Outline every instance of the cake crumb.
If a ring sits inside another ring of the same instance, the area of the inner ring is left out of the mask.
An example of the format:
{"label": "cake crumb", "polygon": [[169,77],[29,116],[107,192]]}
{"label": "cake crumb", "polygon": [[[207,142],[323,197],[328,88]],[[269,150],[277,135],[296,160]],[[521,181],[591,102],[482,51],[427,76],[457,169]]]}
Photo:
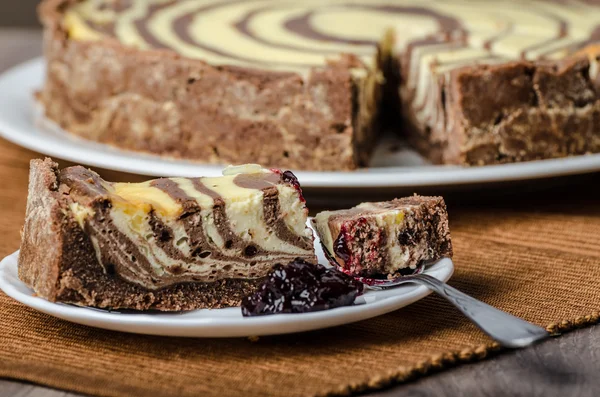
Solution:
{"label": "cake crumb", "polygon": [[248,339],[250,342],[254,343],[258,342],[260,338],[257,336],[249,336]]}

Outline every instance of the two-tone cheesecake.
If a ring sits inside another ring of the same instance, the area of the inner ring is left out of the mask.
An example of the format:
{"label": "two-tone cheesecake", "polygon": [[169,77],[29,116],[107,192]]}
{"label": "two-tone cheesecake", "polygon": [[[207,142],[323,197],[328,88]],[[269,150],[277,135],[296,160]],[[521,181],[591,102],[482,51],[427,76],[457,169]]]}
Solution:
{"label": "two-tone cheesecake", "polygon": [[348,210],[326,211],[317,214],[313,221],[314,226],[320,238],[325,253],[333,264],[352,276],[372,278],[388,277],[392,278],[415,271],[419,265],[446,257],[452,257],[452,246],[448,224],[448,217],[444,200],[440,197],[411,196],[386,202],[364,203]]}
{"label": "two-tone cheesecake", "polygon": [[297,258],[315,263],[312,232],[306,225],[308,213],[298,182],[290,172],[262,169],[259,165],[228,168],[222,177],[204,178],[164,178],[136,184],[107,182],[91,171],[80,166],[59,170],[53,161],[32,160],[26,216],[19,259],[19,276],[39,296],[48,300],[102,308],[173,311],[239,305],[243,297],[254,292],[275,264],[285,264]]}
{"label": "two-tone cheesecake", "polygon": [[523,1],[405,0],[275,0],[253,1],[189,0],[43,0],[39,13],[45,28],[46,82],[39,95],[47,117],[68,131],[81,137],[129,149],[220,164],[254,162],[267,166],[319,170],[344,170],[366,165],[383,126],[399,129],[431,162],[477,165],[550,158],[600,151],[600,38],[599,5],[591,1]]}

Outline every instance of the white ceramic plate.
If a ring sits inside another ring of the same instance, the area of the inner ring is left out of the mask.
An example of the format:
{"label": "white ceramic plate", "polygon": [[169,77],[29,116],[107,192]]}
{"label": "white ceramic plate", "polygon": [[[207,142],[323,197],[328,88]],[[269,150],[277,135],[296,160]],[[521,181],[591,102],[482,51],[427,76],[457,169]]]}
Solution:
{"label": "white ceramic plate", "polygon": [[[167,159],[153,155],[121,150],[75,137],[46,121],[40,122],[41,110],[34,105],[33,92],[42,86],[45,68],[43,59],[39,58],[25,63],[6,72],[0,78],[0,135],[17,144],[38,152],[79,163],[114,170],[154,176],[180,176],[184,177],[213,176],[220,174],[222,166],[204,165],[188,161]],[[378,147],[370,168],[352,172],[296,172],[304,188],[328,189],[345,188],[409,187],[445,186],[530,179],[591,172],[600,170],[600,154],[550,160],[493,166],[465,168],[452,166],[430,166],[416,153],[395,138],[386,138]]]}
{"label": "white ceramic plate", "polygon": [[[243,318],[240,307],[210,310],[200,310],[178,313],[122,313],[49,302],[33,295],[33,291],[19,280],[17,272],[18,251],[0,261],[0,288],[10,297],[30,307],[50,315],[72,322],[100,328],[133,333],[169,336],[190,337],[244,337],[292,333],[326,328],[368,319],[402,308],[430,294],[429,290],[424,286],[406,285],[385,291],[369,291],[357,299],[356,305],[317,312],[298,314],[282,314]],[[448,259],[444,259],[426,268],[424,272],[445,282],[450,278],[454,269],[452,261]],[[327,263],[319,242],[315,241],[319,263]]]}

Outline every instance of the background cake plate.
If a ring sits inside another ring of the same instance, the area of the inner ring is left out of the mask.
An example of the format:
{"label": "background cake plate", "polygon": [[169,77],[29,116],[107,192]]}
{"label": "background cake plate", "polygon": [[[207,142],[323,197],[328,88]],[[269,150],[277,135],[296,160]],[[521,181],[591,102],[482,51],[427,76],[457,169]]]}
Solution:
{"label": "background cake plate", "polygon": [[[41,57],[15,67],[0,76],[0,135],[6,139],[29,149],[55,157],[91,166],[151,176],[179,176],[188,177],[221,175],[222,166],[201,164],[183,160],[168,159],[154,155],[121,150],[110,146],[89,141],[70,135],[42,117],[42,109],[34,102],[33,93],[43,85],[45,63]],[[396,188],[437,187],[479,184],[534,179],[600,171],[600,154],[578,156],[568,158],[481,167],[434,166],[429,164],[414,151],[407,147],[397,138],[391,136],[384,139],[377,149],[370,168],[348,172],[296,172],[304,188],[331,191],[337,189]]]}
{"label": "background cake plate", "polygon": [[[50,302],[35,296],[32,290],[18,278],[17,267],[18,251],[0,261],[0,288],[10,297],[32,308],[55,317],[80,324],[117,331],[143,334],[184,337],[242,337],[294,333],[336,326],[368,319],[402,308],[423,298],[431,293],[425,286],[407,285],[385,291],[369,291],[357,299],[357,305],[317,312],[298,314],[283,314],[243,318],[240,308],[230,308],[211,310],[200,310],[178,313],[108,311]],[[446,258],[426,268],[424,272],[444,281],[449,280],[455,270],[452,261]],[[320,263],[327,263],[319,241],[315,239],[315,248]]]}

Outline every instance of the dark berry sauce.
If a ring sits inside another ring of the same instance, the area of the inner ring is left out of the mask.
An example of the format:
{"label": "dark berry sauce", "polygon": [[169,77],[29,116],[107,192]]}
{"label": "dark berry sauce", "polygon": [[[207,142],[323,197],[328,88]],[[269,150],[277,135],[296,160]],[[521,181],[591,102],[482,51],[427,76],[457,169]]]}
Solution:
{"label": "dark berry sauce", "polygon": [[243,299],[242,304],[242,313],[245,317],[281,313],[300,313],[330,309],[338,307],[352,305],[356,297],[362,293],[364,285],[353,278],[335,269],[329,269],[319,264],[312,264],[298,258],[286,265],[276,265],[267,277],[266,281],[260,286],[257,292]]}

